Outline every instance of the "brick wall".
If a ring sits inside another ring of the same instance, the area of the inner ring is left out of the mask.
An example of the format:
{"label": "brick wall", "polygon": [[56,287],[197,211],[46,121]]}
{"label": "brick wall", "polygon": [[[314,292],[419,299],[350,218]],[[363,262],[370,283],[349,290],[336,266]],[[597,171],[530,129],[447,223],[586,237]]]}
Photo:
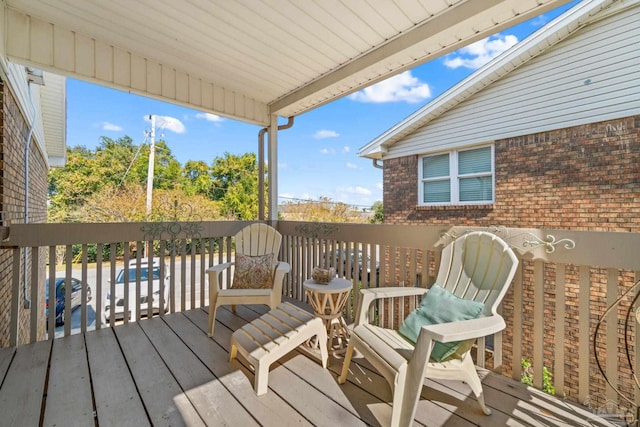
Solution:
{"label": "brick wall", "polygon": [[[0,111],[0,186],[2,226],[25,222],[25,163],[24,158],[29,126],[12,93],[4,83],[0,80],[0,94],[2,107]],[[47,170],[47,164],[32,138],[29,153],[29,222],[46,222]],[[0,249],[0,348],[9,346],[12,285],[13,268],[12,261],[12,249]],[[24,310],[22,303],[22,284],[21,282],[20,298],[19,343],[26,343],[29,339],[30,310]],[[38,339],[43,339],[45,332],[43,296],[40,305]],[[31,293],[31,256],[27,253],[27,294]],[[44,273],[45,253],[40,258],[40,275]],[[44,284],[39,290],[39,295],[44,295]],[[21,268],[24,260],[21,256]]]}
{"label": "brick wall", "polygon": [[[567,229],[599,231],[640,232],[640,115],[620,119],[495,141],[495,204],[490,206],[418,207],[418,156],[384,160],[384,217],[386,223],[484,226],[501,225],[509,227]],[[578,285],[571,269],[567,271],[566,306],[566,321],[567,329],[565,348],[565,392],[569,398],[577,397],[578,363],[572,338],[577,336],[578,305]],[[515,309],[522,310],[524,318],[522,352],[525,357],[532,354],[533,269],[531,263],[524,263],[524,307],[515,308],[511,290],[504,299],[503,312],[509,326],[504,335],[504,351],[506,366],[510,366],[513,352],[511,337],[513,333],[509,320]],[[552,369],[554,342],[553,317],[556,293],[554,266],[547,266],[545,273],[545,313],[549,316],[545,326],[545,364]],[[591,293],[591,324],[594,325],[606,308],[606,271],[592,270],[590,287]],[[590,371],[592,394],[605,392],[604,381],[594,380],[597,369],[592,356]],[[621,271],[619,279],[620,294],[632,285],[632,274]],[[621,367],[618,374],[621,388],[632,389],[630,374]],[[623,332],[620,328],[617,332],[620,344],[624,342]]]}
{"label": "brick wall", "polygon": [[422,223],[488,226],[493,225],[504,225],[512,227],[576,229],[598,231],[640,231],[640,168],[638,160],[640,153],[640,115],[627,118],[495,141],[496,187],[495,204],[489,206],[417,207],[418,156],[384,160],[384,222],[396,224],[418,224]]}

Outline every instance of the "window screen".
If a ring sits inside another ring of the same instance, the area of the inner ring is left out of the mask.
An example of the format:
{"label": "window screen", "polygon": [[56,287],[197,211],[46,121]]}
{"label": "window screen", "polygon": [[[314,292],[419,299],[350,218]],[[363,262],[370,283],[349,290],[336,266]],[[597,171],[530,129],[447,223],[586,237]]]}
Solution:
{"label": "window screen", "polygon": [[476,149],[461,151],[458,154],[459,197],[459,202],[472,202],[477,201],[484,202],[493,200],[492,158],[491,153],[491,147],[485,147]]}
{"label": "window screen", "polygon": [[483,147],[422,157],[420,166],[421,174],[420,203],[437,205],[461,203],[492,203],[494,198],[493,146],[485,146]]}

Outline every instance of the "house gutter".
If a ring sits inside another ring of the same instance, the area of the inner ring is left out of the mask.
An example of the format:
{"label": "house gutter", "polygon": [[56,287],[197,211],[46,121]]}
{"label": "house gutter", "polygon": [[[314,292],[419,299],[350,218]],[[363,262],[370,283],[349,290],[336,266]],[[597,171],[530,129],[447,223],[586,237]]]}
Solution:
{"label": "house gutter", "polygon": [[[28,68],[27,70],[27,90],[28,88],[29,99],[33,112],[29,130],[26,139],[24,154],[24,162],[25,166],[24,175],[25,186],[24,205],[24,223],[29,224],[29,187],[30,169],[29,162],[31,141],[35,127],[37,115],[37,110],[33,101],[31,89],[31,84],[36,82],[30,78],[31,72]],[[25,247],[23,254],[23,305],[24,309],[31,309],[31,301],[27,296],[27,264],[28,248]]]}
{"label": "house gutter", "polygon": [[372,159],[372,163],[374,167],[379,169],[383,169],[383,165],[381,162],[379,165],[379,159]]}
{"label": "house gutter", "polygon": [[[265,220],[265,187],[264,176],[265,172],[264,163],[264,136],[268,131],[268,127],[260,129],[258,136],[258,192],[258,203],[259,205],[258,220]],[[288,129],[292,127],[294,123],[294,116],[290,116],[287,123],[277,127],[278,131]]]}

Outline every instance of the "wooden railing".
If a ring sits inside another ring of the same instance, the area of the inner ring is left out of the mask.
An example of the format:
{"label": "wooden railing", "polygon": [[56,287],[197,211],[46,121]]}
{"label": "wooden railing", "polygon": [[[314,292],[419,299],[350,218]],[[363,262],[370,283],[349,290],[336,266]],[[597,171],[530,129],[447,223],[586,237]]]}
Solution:
{"label": "wooden railing", "polygon": [[[520,379],[522,359],[531,360],[534,386],[543,388],[543,367],[549,368],[556,393],[581,403],[598,398],[617,400],[615,392],[605,383],[594,362],[593,328],[608,306],[640,277],[640,234],[554,230],[492,228],[494,232],[511,244],[521,258],[519,272],[500,309],[508,325],[503,333],[478,341],[476,363]],[[45,323],[54,324],[53,309],[45,321],[44,281],[46,277],[76,277],[91,287],[93,298],[88,304],[85,297],[75,314],[65,312],[65,324],[56,334],[63,335],[115,325],[116,319],[105,320],[105,306],[115,304],[105,296],[112,293],[118,270],[157,258],[162,260],[162,276],[169,276],[160,293],[162,309],[156,315],[191,309],[209,304],[205,268],[233,258],[232,236],[247,222],[97,224],[33,224],[11,226],[3,247],[13,250],[11,345],[55,338],[56,333],[46,332]],[[430,286],[436,277],[440,247],[471,228],[454,227],[312,223],[281,221],[274,225],[284,235],[280,258],[293,267],[285,279],[284,295],[304,301],[302,284],[315,266],[334,266],[340,275],[353,281],[354,289],[345,308],[345,317],[353,318],[358,302],[359,288],[381,286]],[[630,378],[640,365],[640,352],[633,353],[632,367],[625,365],[622,309],[609,314],[596,341],[596,350],[604,362],[603,369],[614,387],[623,389],[635,403],[640,403],[640,394]],[[125,316],[122,322],[137,321],[148,307],[140,300],[142,279],[139,275],[127,284],[135,294],[123,309],[131,312],[131,318]],[[396,327],[412,307],[401,303],[379,311],[379,321]],[[26,310],[22,293],[24,277],[21,273],[24,247],[30,255],[30,270],[38,273],[29,275],[30,308]],[[634,322],[633,343],[640,338]],[[153,248],[153,255],[145,255],[145,247]],[[227,285],[232,276],[228,273],[223,279]],[[84,284],[83,297],[88,292]]]}

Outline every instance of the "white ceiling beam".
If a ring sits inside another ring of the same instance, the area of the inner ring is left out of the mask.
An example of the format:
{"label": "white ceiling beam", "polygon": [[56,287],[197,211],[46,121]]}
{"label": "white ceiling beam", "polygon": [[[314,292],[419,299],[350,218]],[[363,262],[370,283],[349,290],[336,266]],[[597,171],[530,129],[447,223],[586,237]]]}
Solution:
{"label": "white ceiling beam", "polygon": [[[270,104],[270,110],[272,114],[291,115],[286,112],[292,105],[305,103],[305,99],[310,98],[332,86],[336,86],[357,74],[377,65],[384,61],[391,62],[393,57],[438,34],[459,23],[472,18],[476,15],[501,3],[506,0],[468,0],[452,6],[442,13],[434,16],[429,20],[375,48],[338,68]],[[568,2],[570,0],[560,0],[547,2],[518,15],[512,19],[500,22],[488,30],[476,32],[474,36],[459,40],[455,43],[444,47],[437,52],[428,52],[423,56],[405,64],[375,78],[369,80],[363,85],[353,86],[351,90],[345,92],[335,91],[336,95],[327,98],[323,101],[316,104],[316,100],[312,101],[314,108],[378,82],[433,59],[456,50],[464,46],[534,17]]]}

